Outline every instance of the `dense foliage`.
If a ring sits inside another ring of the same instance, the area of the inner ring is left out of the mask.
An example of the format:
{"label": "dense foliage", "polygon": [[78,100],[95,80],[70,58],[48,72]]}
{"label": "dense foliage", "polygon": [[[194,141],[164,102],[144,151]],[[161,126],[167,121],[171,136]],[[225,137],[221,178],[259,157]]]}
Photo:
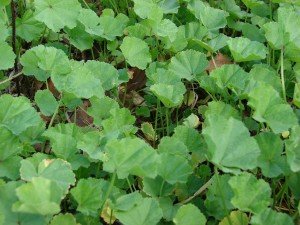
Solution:
{"label": "dense foliage", "polygon": [[182,225],[288,225],[299,224],[300,170],[300,0],[294,0],[113,0],[90,1],[69,0],[0,0],[0,225],[97,225],[104,224],[143,225],[169,224]]}

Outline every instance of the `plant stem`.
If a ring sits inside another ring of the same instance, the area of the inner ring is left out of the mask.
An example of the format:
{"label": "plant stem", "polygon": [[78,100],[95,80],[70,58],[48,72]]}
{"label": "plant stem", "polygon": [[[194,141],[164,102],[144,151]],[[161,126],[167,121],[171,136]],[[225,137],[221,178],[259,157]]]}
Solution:
{"label": "plant stem", "polygon": [[157,98],[157,105],[155,115],[155,123],[154,127],[155,133],[155,137],[153,141],[153,147],[155,147],[156,139],[157,141],[157,130],[158,116],[158,111],[159,101]]}
{"label": "plant stem", "polygon": [[209,187],[212,183],[212,178],[209,180],[195,192],[192,196],[185,200],[179,203],[181,205],[183,205],[189,202],[194,199],[194,198],[198,196]]}
{"label": "plant stem", "polygon": [[165,180],[163,180],[162,184],[161,184],[159,196],[162,196],[162,193],[165,182]]}
{"label": "plant stem", "polygon": [[280,65],[281,69],[281,81],[282,87],[283,97],[285,101],[287,101],[286,94],[285,82],[284,69],[284,50],[282,47],[281,51],[280,62],[281,67]]}
{"label": "plant stem", "polygon": [[134,192],[131,186],[131,184],[128,178],[126,178],[127,182],[131,192],[132,194]]}
{"label": "plant stem", "polygon": [[1,81],[0,80],[0,85],[5,84],[5,83],[10,81],[22,75],[24,73],[22,71],[18,73],[17,74],[12,76],[5,80]]}
{"label": "plant stem", "polygon": [[116,179],[116,172],[114,172],[111,179],[109,187],[105,195],[105,196],[104,200],[100,208],[100,214],[102,213],[103,209],[104,206],[111,193],[112,190]]}
{"label": "plant stem", "polygon": [[168,137],[170,135],[169,126],[169,108],[165,108],[166,123],[167,135]]}
{"label": "plant stem", "polygon": [[56,109],[54,113],[51,118],[50,122],[48,126],[48,128],[52,127],[53,124],[56,116],[58,113],[62,100],[62,93],[61,96],[60,101],[59,101]]}

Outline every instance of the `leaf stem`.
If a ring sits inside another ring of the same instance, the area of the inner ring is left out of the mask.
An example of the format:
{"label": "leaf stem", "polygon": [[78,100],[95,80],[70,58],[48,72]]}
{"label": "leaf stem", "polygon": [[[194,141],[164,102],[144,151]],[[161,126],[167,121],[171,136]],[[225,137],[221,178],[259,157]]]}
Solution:
{"label": "leaf stem", "polygon": [[62,95],[61,93],[60,101],[59,101],[55,111],[51,118],[50,122],[48,126],[48,128],[52,127],[53,124],[56,116],[58,113],[62,100]]}
{"label": "leaf stem", "polygon": [[165,108],[166,123],[167,135],[168,137],[170,135],[169,126],[169,108]]}
{"label": "leaf stem", "polygon": [[212,178],[209,180],[195,192],[192,196],[187,199],[180,202],[179,204],[181,205],[185,204],[189,202],[199,195],[209,187],[212,183]]}
{"label": "leaf stem", "polygon": [[111,179],[110,184],[106,193],[105,196],[104,200],[100,208],[100,214],[102,213],[103,209],[104,206],[111,193],[112,190],[116,179],[116,172],[114,172]]}
{"label": "leaf stem", "polygon": [[132,194],[134,192],[131,186],[131,184],[128,178],[128,176],[126,179],[131,192]]}
{"label": "leaf stem", "polygon": [[284,50],[282,47],[281,51],[280,62],[281,67],[280,65],[281,71],[281,81],[282,87],[283,97],[285,101],[287,101],[286,94],[285,80],[284,71]]}
{"label": "leaf stem", "polygon": [[5,84],[5,83],[10,81],[22,75],[24,73],[22,71],[18,73],[17,74],[12,76],[7,79],[0,82],[0,85]]}

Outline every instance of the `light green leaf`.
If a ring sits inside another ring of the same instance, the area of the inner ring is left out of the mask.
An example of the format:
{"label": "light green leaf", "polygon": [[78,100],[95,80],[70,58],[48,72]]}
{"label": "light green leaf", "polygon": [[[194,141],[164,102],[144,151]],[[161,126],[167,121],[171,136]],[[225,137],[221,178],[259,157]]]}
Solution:
{"label": "light green leaf", "polygon": [[263,28],[265,32],[266,40],[267,38],[268,42],[273,49],[280,49],[287,44],[288,40],[288,37],[280,23],[274,22],[271,22],[264,24]]}
{"label": "light green leaf", "polygon": [[278,135],[273,134],[275,133],[268,132],[264,132],[266,133],[261,133],[256,136],[255,139],[256,139],[261,151],[261,155],[258,158],[258,165],[262,170],[263,175],[271,178],[276,177],[283,173],[285,164],[286,164],[285,159],[282,155],[283,145],[283,143]]}
{"label": "light green leaf", "polygon": [[190,203],[189,204],[181,206],[178,210],[175,217],[173,218],[173,222],[177,225],[188,225],[186,224],[193,225],[205,225],[207,220],[206,219],[202,212],[194,205]]}
{"label": "light green leaf", "polygon": [[49,116],[53,115],[56,110],[57,106],[58,108],[58,103],[52,93],[47,89],[43,90],[40,90],[36,92],[35,97],[35,101],[38,106],[40,109],[43,115],[48,116]]}
{"label": "light green leaf", "polygon": [[133,0],[134,4],[134,10],[135,12],[140,18],[145,19],[150,19],[154,21],[161,21],[163,17],[163,12],[162,8],[157,5],[155,1],[151,0]]}
{"label": "light green leaf", "polygon": [[119,78],[118,72],[116,68],[110,64],[104,62],[94,61],[87,61],[85,64],[86,67],[92,72],[94,76],[100,80],[103,88],[105,91],[108,90],[109,90],[116,86],[118,82],[118,76]]}
{"label": "light green leaf", "polygon": [[208,160],[218,166],[225,171],[238,171],[239,168],[245,170],[250,169],[254,169],[257,165],[257,158],[260,153],[259,147],[256,142],[254,138],[250,137],[249,131],[244,124],[240,121],[234,118],[227,118],[220,115],[213,115],[205,119],[206,126],[202,133],[206,142],[208,148],[207,152],[207,156]]}
{"label": "light green leaf", "polygon": [[35,13],[36,13],[35,18],[39,21],[45,23],[47,27],[51,29],[55,32],[59,32],[58,31],[66,26],[71,29],[75,27],[77,18],[79,15],[81,7],[79,2],[76,0],[66,0],[62,1],[58,0],[36,0],[34,1]]}
{"label": "light green leaf", "polygon": [[36,177],[40,177],[45,178],[56,183],[63,191],[66,194],[70,186],[75,184],[75,176],[71,169],[71,168],[70,164],[60,159],[45,159],[41,161],[38,165],[38,166],[33,164],[30,160],[26,159],[21,161],[21,165],[20,172],[21,178],[26,181],[31,181]]}
{"label": "light green leaf", "polygon": [[233,57],[236,62],[241,62],[265,59],[267,54],[267,48],[261,43],[256,41],[252,41],[247,38],[242,37],[238,37],[236,38],[232,38],[227,41],[228,45]]}
{"label": "light green leaf", "polygon": [[[208,215],[213,216],[217,219],[221,219],[228,215],[229,213],[234,207],[231,202],[231,198],[233,197],[233,192],[231,188],[228,183],[229,179],[230,179],[230,175],[226,174],[222,175],[217,175],[213,176],[211,185],[208,189],[207,193],[206,194],[206,199],[204,203],[207,210]],[[214,210],[217,208],[218,206],[218,210]]]}
{"label": "light green leaf", "polygon": [[118,178],[122,179],[128,177],[129,174],[143,177],[147,177],[154,178],[157,173],[157,161],[159,160],[158,156],[153,148],[142,140],[137,138],[126,138],[119,140],[113,140],[109,141],[105,147],[106,151],[105,151],[107,159],[103,162],[104,170],[111,173],[117,172]]}
{"label": "light green leaf", "polygon": [[163,216],[162,211],[156,199],[152,198],[142,198],[140,194],[138,194],[139,198],[128,197],[125,195],[116,200],[120,203],[119,204],[123,202],[122,198],[123,199],[127,201],[126,207],[119,207],[122,205],[118,205],[116,206],[117,208],[114,212],[116,217],[122,224],[127,225],[154,225],[158,224],[158,223],[162,217]]}
{"label": "light green leaf", "polygon": [[13,51],[12,47],[5,42],[4,41],[0,41],[0,53],[1,51],[0,58],[0,70],[5,70],[13,67],[14,65],[15,60],[16,56],[14,52]]}
{"label": "light green leaf", "polygon": [[287,104],[282,99],[277,91],[269,85],[261,83],[258,87],[254,89],[248,94],[249,98],[248,105],[255,110],[252,117],[256,120],[260,122],[266,122],[270,127],[274,133],[279,133],[289,130],[292,126],[297,125],[297,120],[296,116],[293,112],[292,108]]}
{"label": "light green leaf", "polygon": [[42,34],[45,29],[45,25],[34,18],[34,14],[31,10],[27,10],[22,16],[21,18],[17,18],[16,21],[16,32],[18,36],[22,38],[26,41],[29,42],[35,40],[37,40]]}
{"label": "light green leaf", "polygon": [[208,106],[204,113],[205,117],[205,118],[211,116],[215,115],[219,115],[221,114],[223,118],[224,117],[228,119],[232,117],[239,120],[240,119],[240,115],[238,111],[233,107],[232,106],[221,101],[212,101],[208,103]]}
{"label": "light green leaf", "polygon": [[44,132],[43,136],[50,140],[52,151],[56,156],[65,160],[67,160],[78,151],[77,147],[77,141],[81,136],[82,135],[81,131],[75,124],[69,123],[67,124],[59,124],[54,127],[49,128],[48,130]]}
{"label": "light green leaf", "polygon": [[186,126],[180,125],[182,126],[177,126],[174,131],[173,137],[174,137],[181,141],[185,144],[188,149],[189,152],[200,152],[204,149],[203,146],[203,141],[201,136],[197,130]]}
{"label": "light green leaf", "polygon": [[0,7],[9,5],[11,1],[12,0],[0,0]]}
{"label": "light green leaf", "polygon": [[50,225],[81,225],[76,223],[76,220],[72,214],[68,213],[66,214],[61,214],[54,216],[50,223]]}
{"label": "light green leaf", "polygon": [[176,56],[172,57],[169,67],[170,71],[177,75],[179,77],[183,79],[186,79],[190,81],[193,79],[195,79],[197,75],[201,74],[207,67],[208,66],[208,62],[205,55],[203,53],[193,50],[188,50],[178,53]]}
{"label": "light green leaf", "polygon": [[30,213],[30,214],[51,215],[56,214],[60,212],[60,201],[62,200],[63,192],[59,186],[54,182],[47,179],[40,177],[32,178],[32,182],[24,184],[17,188],[16,191],[19,201],[13,205],[13,210],[19,212]]}
{"label": "light green leaf", "polygon": [[277,224],[294,225],[293,219],[288,215],[280,212],[277,212],[269,208],[267,209],[266,209],[262,212],[253,216],[251,220],[251,225],[270,225]]}
{"label": "light green leaf", "polygon": [[45,217],[37,214],[32,214],[15,212],[12,210],[12,206],[18,199],[16,193],[16,189],[23,183],[20,181],[16,182],[10,182],[3,184],[0,185],[0,200],[1,198],[0,205],[0,218],[2,213],[4,216],[3,221],[3,225],[44,225],[48,224]]}
{"label": "light green leaf", "polygon": [[93,117],[94,121],[94,124],[100,127],[101,125],[102,127],[102,122],[104,119],[108,119],[111,115],[110,113],[111,109],[115,109],[119,108],[118,103],[113,99],[106,96],[102,97],[104,98],[100,98],[92,97],[90,100],[91,104],[91,108],[90,106],[87,111],[89,115]]}
{"label": "light green leaf", "polygon": [[285,142],[286,150],[287,160],[291,170],[294,172],[299,172],[300,170],[300,139],[299,134],[300,130],[300,126],[296,126],[292,128],[290,138]]}
{"label": "light green leaf", "polygon": [[202,22],[202,24],[210,30],[217,30],[226,26],[227,22],[226,19],[229,15],[227,12],[222,10],[211,7],[200,0],[191,0],[190,2],[189,0],[188,8],[195,16],[198,19]]}
{"label": "light green leaf", "polygon": [[220,225],[247,225],[249,224],[249,220],[247,214],[244,213],[240,211],[232,211],[229,216],[225,217],[219,224]]}
{"label": "light green leaf", "polygon": [[93,36],[85,31],[83,25],[79,24],[75,27],[76,28],[70,29],[65,28],[64,31],[68,34],[68,38],[71,44],[77,48],[81,51],[87,50],[88,49],[92,49],[94,41]]}
{"label": "light green leaf", "polygon": [[132,66],[138,67],[140,69],[146,69],[147,65],[147,64],[151,62],[151,56],[149,52],[149,48],[147,44],[147,43],[140,39],[133,37],[125,37],[122,44],[121,44],[120,48],[127,62]]}
{"label": "light green leaf", "polygon": [[161,153],[166,153],[174,155],[180,155],[184,157],[187,157],[189,152],[186,145],[179,139],[174,136],[170,137],[166,136],[161,139],[157,150]]}
{"label": "light green leaf", "polygon": [[66,54],[62,50],[52,47],[47,47],[40,45],[27,50],[21,57],[20,61],[23,67],[23,71],[25,75],[31,76],[35,76],[39,81],[45,81],[49,78],[52,73],[59,74],[65,74],[70,72],[69,60]]}
{"label": "light green leaf", "polygon": [[165,106],[169,108],[172,108],[180,105],[184,99],[184,95],[186,91],[186,89],[183,83],[181,82],[177,82],[177,83],[172,85],[161,83],[155,84],[150,87],[150,89],[154,94],[164,105]]}
{"label": "light green leaf", "polygon": [[103,10],[99,20],[101,28],[103,29],[103,33],[100,36],[110,41],[112,41],[116,39],[116,37],[119,37],[123,35],[123,32],[129,20],[127,16],[121,13],[119,13],[115,18],[112,13],[112,15],[110,15],[104,11],[110,10],[111,9],[106,9],[104,10]]}
{"label": "light green leaf", "polygon": [[4,95],[0,96],[0,126],[6,127],[9,131],[10,130],[13,134],[18,135],[27,129],[27,128],[35,126],[40,125],[41,119],[38,114],[35,110],[31,105],[29,99],[22,97],[14,97],[10,95]]}
{"label": "light green leaf", "polygon": [[0,177],[3,178],[5,177],[11,180],[16,180],[20,178],[19,170],[20,170],[21,163],[22,158],[18,156],[12,156],[5,160],[1,161],[0,166]]}
{"label": "light green leaf", "polygon": [[235,176],[230,178],[229,183],[234,193],[231,203],[237,208],[243,211],[254,213],[259,213],[266,209],[272,202],[271,197],[271,189],[268,183],[261,179],[257,180],[255,176],[249,173],[244,172],[244,173]]}
{"label": "light green leaf", "polygon": [[1,139],[0,146],[0,161],[4,161],[9,158],[16,155],[22,151],[22,146],[17,136],[16,137],[13,133],[3,126],[0,125],[0,141]]}
{"label": "light green leaf", "polygon": [[143,191],[148,195],[152,197],[159,197],[171,195],[172,192],[174,188],[174,186],[166,182],[159,176],[157,176],[157,177],[153,179],[151,178],[144,178],[143,181]]}
{"label": "light green leaf", "polygon": [[180,183],[186,183],[188,178],[193,172],[193,170],[188,161],[185,157],[178,155],[174,155],[166,153],[162,153],[161,155],[160,153],[160,163],[158,166],[158,174],[165,180],[169,183],[171,184]]}
{"label": "light green leaf", "polygon": [[81,136],[79,140],[77,140],[77,148],[80,149],[88,154],[90,158],[97,160],[103,160],[104,154],[104,147],[107,141],[99,131],[90,131],[92,132],[88,132],[82,135]]}
{"label": "light green leaf", "polygon": [[78,204],[77,209],[77,210],[86,215],[98,216],[97,215],[104,197],[104,194],[102,190],[102,180],[93,178],[89,178],[87,179],[80,179],[75,188],[74,188],[70,191],[72,195]]}

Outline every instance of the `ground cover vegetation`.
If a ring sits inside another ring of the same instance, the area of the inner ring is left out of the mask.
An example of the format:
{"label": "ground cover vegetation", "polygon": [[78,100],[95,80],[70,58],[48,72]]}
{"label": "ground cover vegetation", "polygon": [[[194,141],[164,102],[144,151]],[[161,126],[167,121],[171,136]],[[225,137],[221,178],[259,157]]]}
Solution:
{"label": "ground cover vegetation", "polygon": [[300,172],[300,0],[294,0],[119,0],[84,1],[74,0],[0,0],[0,225],[99,225],[103,224],[144,225],[288,225],[299,224]]}

